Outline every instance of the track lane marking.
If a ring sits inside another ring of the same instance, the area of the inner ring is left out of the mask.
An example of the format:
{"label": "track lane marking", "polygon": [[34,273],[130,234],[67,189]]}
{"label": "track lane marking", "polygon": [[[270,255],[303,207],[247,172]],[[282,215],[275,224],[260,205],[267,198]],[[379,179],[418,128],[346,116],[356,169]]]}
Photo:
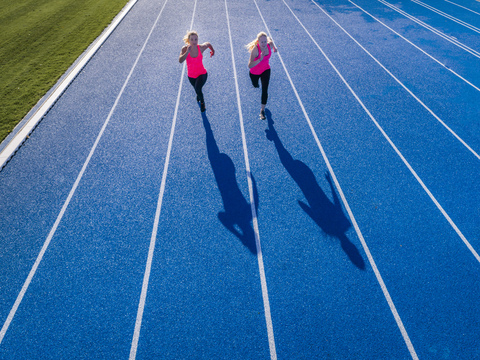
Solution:
{"label": "track lane marking", "polygon": [[461,20],[434,7],[424,3],[418,0],[410,0],[413,2],[421,6],[438,14],[467,28],[477,33],[480,33],[480,29],[468,23]]}
{"label": "track lane marking", "polygon": [[[181,94],[185,74],[186,60],[183,64],[182,69],[177,97],[172,123],[162,177],[157,204],[153,227],[152,231],[144,276],[137,314],[131,346],[129,360],[133,360],[136,359],[141,328],[146,301],[151,270],[156,242],[159,223],[164,194],[166,186],[166,181],[169,165],[172,148],[175,129]],[[190,26],[188,30],[192,30],[197,4],[197,0],[195,0]],[[161,12],[157,19],[157,22],[160,17]],[[165,6],[167,0],[164,5],[162,11]]]}
{"label": "track lane marking", "polygon": [[480,59],[480,53],[464,44],[459,41],[453,37],[446,34],[438,30],[422,21],[411,15],[407,13],[395,6],[383,0],[376,0],[384,5],[399,13],[404,16],[429,30],[439,36],[466,51],[476,57]]}
{"label": "track lane marking", "polygon": [[253,188],[253,183],[248,154],[242,109],[236,69],[230,25],[227,3],[227,0],[225,0],[225,5],[230,45],[236,92],[237,103],[238,107],[243,148],[249,193],[249,197],[250,201],[257,253],[257,257],[259,269],[264,307],[265,318],[266,322],[269,346],[271,360],[276,360],[277,358],[271,314],[268,293],[265,271],[261,246],[258,221],[255,203],[255,198]]}
{"label": "track lane marking", "polygon": [[[469,11],[478,15],[480,15],[480,13],[479,13],[468,8],[451,1],[447,0],[443,0],[445,1],[452,4]],[[476,0],[478,1],[480,0]]]}
{"label": "track lane marking", "polygon": [[463,77],[431,55],[429,54],[418,46],[393,29],[371,14],[355,3],[353,1],[349,0],[349,2],[371,17],[382,25],[407,42],[416,48],[436,62],[462,80],[475,89],[475,90],[480,91],[480,88],[479,88],[475,85]]}
{"label": "track lane marking", "polygon": [[[389,70],[376,58],[348,32],[334,19],[328,14],[316,3],[312,0],[313,3],[327,16],[349,37],[369,56],[390,76],[422,106],[428,112],[449,132],[469,151],[478,159],[480,160],[480,155],[472,148],[452,129],[420,99],[404,84]],[[315,42],[315,43],[319,49],[319,45]],[[301,23],[297,17],[297,20]]]}
{"label": "track lane marking", "polygon": [[[336,68],[325,53],[290,8],[289,8],[291,12],[307,33],[320,51],[334,69],[356,99],[385,138],[413,175],[439,210],[476,259],[480,263],[480,256],[453,221],[434,196],[424,183],[416,172],[386,133],[370,112],[365,105]],[[352,37],[329,15],[313,0],[311,0],[317,7],[348,35],[356,42],[356,40]],[[288,7],[284,0],[285,5]]]}

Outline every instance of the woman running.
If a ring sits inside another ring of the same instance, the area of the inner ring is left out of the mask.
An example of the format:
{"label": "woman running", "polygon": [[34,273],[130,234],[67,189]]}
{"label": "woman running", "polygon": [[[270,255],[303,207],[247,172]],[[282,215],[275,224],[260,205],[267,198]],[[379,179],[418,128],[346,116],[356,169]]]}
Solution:
{"label": "woman running", "polygon": [[183,39],[186,45],[182,49],[179,58],[179,62],[183,63],[186,59],[187,63],[187,67],[188,77],[190,82],[194,88],[197,95],[197,100],[200,104],[201,112],[206,110],[204,98],[202,91],[202,89],[208,77],[207,71],[203,65],[203,57],[202,53],[208,48],[210,49],[210,58],[214,55],[215,51],[211,44],[208,41],[198,46],[198,34],[194,31],[189,31]]}
{"label": "woman running", "polygon": [[269,62],[272,52],[272,47],[274,52],[278,52],[272,40],[267,35],[265,32],[260,32],[255,40],[246,45],[247,48],[250,52],[250,57],[248,65],[250,70],[249,74],[253,85],[255,88],[259,88],[259,79],[261,80],[262,88],[261,104],[260,119],[265,120],[265,109],[268,97],[268,89],[270,77],[270,71],[271,73]]}

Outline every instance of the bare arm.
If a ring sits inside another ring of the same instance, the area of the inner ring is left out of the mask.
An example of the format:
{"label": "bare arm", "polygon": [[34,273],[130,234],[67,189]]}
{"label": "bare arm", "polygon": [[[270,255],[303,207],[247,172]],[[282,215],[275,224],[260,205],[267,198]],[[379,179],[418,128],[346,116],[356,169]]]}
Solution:
{"label": "bare arm", "polygon": [[179,62],[182,63],[186,60],[187,56],[190,52],[191,46],[189,45],[185,45],[182,49],[179,58]]}
{"label": "bare arm", "polygon": [[271,40],[267,43],[270,45],[274,52],[277,52],[277,48],[275,46],[273,42],[273,40],[269,39]]}
{"label": "bare arm", "polygon": [[264,57],[263,52],[258,60],[253,60],[259,55],[258,52],[258,47],[255,47],[250,53],[250,57],[249,59],[248,66],[250,69],[255,66],[259,64],[263,58]]}
{"label": "bare arm", "polygon": [[209,42],[206,42],[200,45],[200,51],[203,53],[208,47],[210,50],[210,57],[212,57],[215,53],[215,51],[213,47]]}

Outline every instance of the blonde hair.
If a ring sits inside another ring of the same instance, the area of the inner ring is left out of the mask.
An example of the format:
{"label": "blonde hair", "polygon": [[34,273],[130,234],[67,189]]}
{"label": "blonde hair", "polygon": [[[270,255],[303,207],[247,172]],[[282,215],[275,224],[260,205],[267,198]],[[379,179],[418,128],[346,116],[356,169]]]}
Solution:
{"label": "blonde hair", "polygon": [[192,30],[190,32],[189,30],[185,36],[184,35],[183,41],[186,42],[184,43],[188,45],[190,44],[189,39],[191,35],[196,35],[198,38],[198,33],[196,31]]}
{"label": "blonde hair", "polygon": [[256,39],[244,46],[250,51],[252,51],[256,46],[259,42],[260,37],[264,36],[267,37],[267,41],[271,41],[271,40],[265,32],[260,32],[259,34],[258,32]]}

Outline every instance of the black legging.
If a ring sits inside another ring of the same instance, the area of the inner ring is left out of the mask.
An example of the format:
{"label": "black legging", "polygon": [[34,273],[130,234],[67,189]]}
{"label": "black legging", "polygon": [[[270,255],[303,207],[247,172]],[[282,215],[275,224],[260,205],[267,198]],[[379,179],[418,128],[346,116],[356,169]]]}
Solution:
{"label": "black legging", "polygon": [[261,104],[264,105],[268,104],[267,103],[268,95],[268,89],[270,77],[271,69],[266,69],[263,73],[259,75],[255,75],[250,72],[249,72],[252,83],[254,87],[258,88],[259,86],[259,79],[261,80],[262,88]]}
{"label": "black legging", "polygon": [[204,102],[204,97],[202,92],[202,88],[206,82],[208,75],[207,73],[194,78],[188,77],[188,78],[190,82],[194,88],[197,95],[197,101]]}

